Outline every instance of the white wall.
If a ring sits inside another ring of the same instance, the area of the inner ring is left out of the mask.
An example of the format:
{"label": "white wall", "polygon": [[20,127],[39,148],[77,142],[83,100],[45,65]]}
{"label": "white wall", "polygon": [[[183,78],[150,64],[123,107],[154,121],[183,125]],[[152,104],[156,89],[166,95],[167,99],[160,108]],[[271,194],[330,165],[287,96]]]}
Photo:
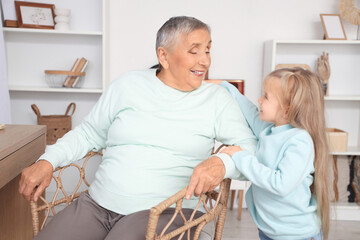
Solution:
{"label": "white wall", "polygon": [[[339,13],[338,6],[338,0],[305,0],[301,1],[285,0],[183,0],[110,0],[108,14],[109,18],[108,37],[109,44],[108,48],[109,78],[111,79],[129,70],[148,68],[157,62],[155,50],[155,40],[156,32],[166,20],[173,16],[180,15],[193,16],[209,24],[212,30],[212,63],[209,78],[240,79],[246,79],[245,86],[246,95],[255,102],[261,93],[261,86],[263,62],[263,51],[264,41],[274,39],[290,39],[303,40],[322,39],[324,33],[322,28],[319,13]],[[345,29],[348,39],[355,39],[357,27],[348,23],[344,21]]]}

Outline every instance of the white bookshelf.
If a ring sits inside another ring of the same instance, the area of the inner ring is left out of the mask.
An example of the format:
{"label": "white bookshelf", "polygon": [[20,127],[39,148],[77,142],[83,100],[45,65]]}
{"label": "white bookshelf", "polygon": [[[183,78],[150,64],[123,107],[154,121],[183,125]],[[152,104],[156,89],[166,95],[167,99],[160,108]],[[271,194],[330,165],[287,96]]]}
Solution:
{"label": "white bookshelf", "polygon": [[332,96],[325,96],[325,101],[360,101],[360,95],[334,95]]}
{"label": "white bookshelf", "polygon": [[3,30],[5,32],[24,33],[29,33],[48,34],[53,34],[75,35],[87,35],[92,36],[90,35],[98,36],[102,36],[102,32],[100,31],[75,31],[71,30],[67,31],[63,31],[48,29],[41,29],[21,28],[14,28],[4,27]]}
{"label": "white bookshelf", "polygon": [[330,218],[333,220],[337,220],[356,221],[360,221],[360,205],[359,205],[355,203],[342,203],[336,202],[338,203],[333,203],[331,206],[331,213]]}
{"label": "white bookshelf", "polygon": [[333,152],[329,153],[332,155],[343,156],[360,156],[360,147],[358,146],[348,146],[348,148],[346,152]]}
{"label": "white bookshelf", "polygon": [[11,86],[10,84],[9,89],[10,91],[27,92],[39,92],[58,93],[102,93],[104,89],[100,88],[96,89],[78,88],[56,88],[42,87],[38,87],[18,86]]}
{"label": "white bookshelf", "polygon": [[[325,96],[325,110],[327,125],[329,128],[334,127],[348,132],[348,148],[346,152],[331,152],[330,155],[343,156],[351,156],[360,155],[360,83],[359,79],[360,73],[360,41],[342,40],[272,40],[265,43],[263,76],[266,75],[275,69],[277,64],[306,64],[310,66],[313,71],[316,71],[317,58],[319,58],[323,52],[329,53],[329,58],[331,70],[331,75],[329,81],[329,96]],[[351,203],[337,202],[332,205],[332,219],[345,220],[355,220],[360,221],[360,209],[359,205]]]}
{"label": "white bookshelf", "polygon": [[[12,123],[17,124],[36,124],[36,117],[29,106],[35,102],[43,115],[62,114],[70,102],[75,102],[77,106],[73,119],[73,127],[79,124],[91,109],[108,85],[105,59],[106,43],[105,31],[108,23],[105,18],[109,3],[104,0],[79,0],[75,1],[69,0],[54,0],[55,8],[67,8],[71,10],[69,31],[61,31],[50,29],[12,28],[4,27],[3,31],[5,43],[8,83],[10,95],[12,114]],[[48,85],[45,79],[45,70],[70,70],[76,59],[84,57],[89,61],[81,88],[53,88]]]}
{"label": "white bookshelf", "polygon": [[88,34],[66,34],[58,33],[54,30],[37,30],[23,31],[21,28],[21,31],[5,31],[4,34],[7,59],[8,81],[9,85],[18,89],[23,85],[25,90],[34,87],[48,88],[49,87],[45,80],[45,70],[70,70],[77,58],[85,57],[89,62],[84,79],[83,88],[96,89],[101,89],[104,87],[102,73],[102,35]]}

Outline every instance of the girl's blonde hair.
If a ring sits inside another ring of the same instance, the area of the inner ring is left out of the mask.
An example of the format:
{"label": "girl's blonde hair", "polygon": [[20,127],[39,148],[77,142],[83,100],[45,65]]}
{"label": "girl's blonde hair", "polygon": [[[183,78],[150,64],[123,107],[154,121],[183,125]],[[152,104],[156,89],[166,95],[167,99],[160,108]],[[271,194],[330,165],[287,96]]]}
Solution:
{"label": "girl's blonde hair", "polygon": [[321,227],[324,240],[328,237],[329,226],[330,202],[329,204],[328,175],[329,149],[327,143],[324,110],[324,100],[323,91],[319,77],[310,71],[300,68],[283,68],[272,72],[264,79],[264,84],[271,84],[271,79],[275,77],[280,80],[281,89],[278,93],[282,106],[288,107],[288,122],[294,127],[305,129],[311,136],[314,143],[315,155],[314,166],[315,168],[314,181],[311,187],[312,193],[316,196],[317,204],[317,213],[321,222]]}

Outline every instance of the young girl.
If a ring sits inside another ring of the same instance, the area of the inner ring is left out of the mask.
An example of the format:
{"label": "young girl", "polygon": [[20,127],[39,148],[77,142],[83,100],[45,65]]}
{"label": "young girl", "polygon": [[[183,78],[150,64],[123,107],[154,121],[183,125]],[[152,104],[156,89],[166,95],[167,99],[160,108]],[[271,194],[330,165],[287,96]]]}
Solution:
{"label": "young girl", "polygon": [[317,240],[322,238],[327,239],[329,227],[329,206],[327,178],[328,170],[328,149],[325,128],[323,91],[318,77],[309,71],[300,68],[278,69],[264,79],[264,95],[259,98],[260,110],[239,93],[237,89],[225,81],[221,83],[236,99],[249,125],[258,139],[258,144],[255,156],[245,151],[239,147],[231,146],[222,151],[230,155],[238,169],[252,184],[246,196],[246,201],[250,213],[259,230],[260,239],[312,239]]}

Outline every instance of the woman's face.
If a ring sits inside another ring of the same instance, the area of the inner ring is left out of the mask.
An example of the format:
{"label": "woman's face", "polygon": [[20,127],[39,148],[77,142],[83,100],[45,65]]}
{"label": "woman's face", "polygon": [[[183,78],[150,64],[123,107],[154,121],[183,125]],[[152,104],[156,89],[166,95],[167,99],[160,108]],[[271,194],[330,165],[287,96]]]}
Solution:
{"label": "woman's face", "polygon": [[163,67],[158,76],[163,82],[169,86],[182,91],[191,91],[199,87],[211,63],[210,51],[211,45],[211,38],[209,32],[203,29],[199,29],[187,34],[181,34],[172,49],[166,49],[158,50],[159,60]]}

